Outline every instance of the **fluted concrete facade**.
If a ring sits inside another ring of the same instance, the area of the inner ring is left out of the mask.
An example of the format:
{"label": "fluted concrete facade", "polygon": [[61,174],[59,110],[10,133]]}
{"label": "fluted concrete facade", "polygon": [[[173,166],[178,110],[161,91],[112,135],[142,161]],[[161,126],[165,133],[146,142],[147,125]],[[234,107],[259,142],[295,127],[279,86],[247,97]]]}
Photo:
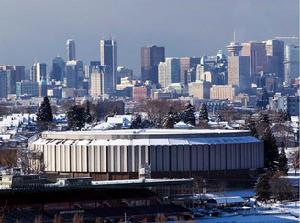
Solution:
{"label": "fluted concrete facade", "polygon": [[[137,173],[139,169],[146,163],[150,164],[152,173],[177,172],[194,172],[251,169],[255,169],[263,167],[263,144],[255,138],[250,136],[244,131],[238,131],[222,130],[222,132],[217,133],[191,130],[161,130],[159,134],[151,132],[135,133],[130,130],[111,130],[113,131],[100,131],[99,135],[91,133],[75,132],[71,134],[64,134],[64,132],[59,132],[58,134],[48,133],[43,134],[42,137],[30,143],[30,149],[34,151],[38,151],[42,153],[46,172],[75,173]],[[127,131],[128,135],[121,133],[117,131]],[[106,133],[101,135],[101,132]]]}

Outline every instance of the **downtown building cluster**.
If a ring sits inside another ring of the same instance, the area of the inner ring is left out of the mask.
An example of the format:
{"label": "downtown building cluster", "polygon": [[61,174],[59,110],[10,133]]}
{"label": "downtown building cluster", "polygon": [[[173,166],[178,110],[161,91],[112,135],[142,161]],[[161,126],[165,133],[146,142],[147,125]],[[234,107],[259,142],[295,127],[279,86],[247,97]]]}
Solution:
{"label": "downtown building cluster", "polygon": [[[299,84],[299,46],[294,44],[287,44],[279,38],[258,42],[247,42],[241,43],[234,41],[227,45],[228,57],[221,50],[215,55],[172,57],[166,56],[165,47],[153,45],[142,47],[140,52],[141,68],[140,74],[134,74],[141,78],[134,78],[133,70],[118,64],[117,55],[117,41],[112,39],[104,39],[99,41],[99,60],[91,61],[87,64],[77,58],[75,41],[71,39],[67,40],[66,47],[66,59],[58,56],[52,60],[50,67],[45,63],[35,61],[31,68],[27,69],[23,66],[12,66],[4,65],[0,66],[0,99],[29,99],[33,97],[42,97],[47,96],[59,100],[89,97],[92,100],[116,100],[120,99],[130,103],[134,103],[149,99],[176,99],[191,100],[195,103],[204,101],[211,107],[217,107],[223,104],[233,103],[235,106],[255,108],[268,106],[272,109],[278,111],[282,110],[292,115],[299,115],[299,95],[297,91]],[[264,99],[268,102],[261,103]]]}

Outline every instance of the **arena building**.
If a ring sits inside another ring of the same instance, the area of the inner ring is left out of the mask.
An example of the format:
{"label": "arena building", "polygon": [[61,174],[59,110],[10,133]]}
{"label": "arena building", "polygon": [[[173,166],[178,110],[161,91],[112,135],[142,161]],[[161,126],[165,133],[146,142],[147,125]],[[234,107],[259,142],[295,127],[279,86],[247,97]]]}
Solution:
{"label": "arena building", "polygon": [[[29,147],[31,151],[41,154],[40,158],[31,160],[32,167],[37,168],[44,167],[45,172],[64,175],[68,174],[74,176],[90,176],[98,180],[124,179],[137,178],[138,174],[140,168],[147,164],[151,165],[151,175],[153,178],[170,177],[192,177],[206,175],[230,175],[238,177],[238,173],[256,170],[263,167],[264,161],[263,143],[256,138],[249,135],[249,131],[239,130],[197,129],[143,129],[139,130],[129,129],[124,130],[82,131],[50,132],[43,132],[39,138],[29,142]],[[42,159],[43,165],[39,162]]]}

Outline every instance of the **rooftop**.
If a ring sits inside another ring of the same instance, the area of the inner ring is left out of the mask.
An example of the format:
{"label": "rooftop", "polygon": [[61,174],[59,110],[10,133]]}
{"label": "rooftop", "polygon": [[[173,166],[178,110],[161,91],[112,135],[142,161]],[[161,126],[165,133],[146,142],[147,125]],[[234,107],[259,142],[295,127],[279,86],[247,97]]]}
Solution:
{"label": "rooftop", "polygon": [[47,131],[42,133],[42,138],[45,139],[125,139],[132,138],[130,139],[153,138],[191,138],[200,137],[204,138],[209,137],[228,137],[232,136],[234,137],[245,136],[249,136],[249,131],[245,130],[236,130],[214,129],[121,129],[117,130],[101,130],[79,131],[73,131],[55,132]]}

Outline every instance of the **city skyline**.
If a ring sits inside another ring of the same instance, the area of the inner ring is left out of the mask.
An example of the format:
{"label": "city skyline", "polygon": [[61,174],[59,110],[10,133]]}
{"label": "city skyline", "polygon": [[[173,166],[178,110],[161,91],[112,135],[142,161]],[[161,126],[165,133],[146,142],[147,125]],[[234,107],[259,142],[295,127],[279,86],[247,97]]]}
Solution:
{"label": "city skyline", "polygon": [[[32,0],[25,2],[18,2],[18,8],[14,7],[14,1],[4,1],[0,3],[0,7],[6,9],[1,15],[0,24],[4,31],[0,36],[0,64],[15,64],[28,66],[33,64],[35,57],[39,62],[48,64],[57,54],[66,59],[65,43],[67,39],[74,39],[76,43],[77,58],[85,63],[99,59],[99,40],[111,36],[118,42],[118,65],[123,65],[133,69],[136,76],[140,76],[140,47],[153,44],[166,47],[166,57],[181,56],[198,56],[214,54],[221,48],[227,55],[226,46],[233,38],[233,31],[235,31],[239,42],[254,40],[260,41],[273,38],[277,36],[296,36],[299,31],[299,23],[298,16],[299,12],[298,1],[262,1],[241,2],[235,0],[225,1],[215,1],[211,3],[207,1],[195,1],[191,0],[184,6],[177,1],[172,1],[172,9],[168,3],[161,1],[159,5],[149,1],[126,1],[126,3],[119,1],[104,2],[90,1],[86,3],[69,1],[59,3],[61,7],[57,7],[58,1],[44,2],[38,5],[36,0]],[[189,24],[189,30],[177,29],[185,24]],[[216,4],[223,8],[222,12],[216,12]],[[177,13],[190,12],[179,18]],[[254,18],[249,18],[254,9],[256,13]],[[72,16],[80,12],[82,16],[76,17]],[[51,16],[51,12],[55,12],[55,17]],[[13,9],[15,17],[11,15]],[[167,33],[165,27],[170,29]],[[69,5],[73,6],[66,9]]]}

